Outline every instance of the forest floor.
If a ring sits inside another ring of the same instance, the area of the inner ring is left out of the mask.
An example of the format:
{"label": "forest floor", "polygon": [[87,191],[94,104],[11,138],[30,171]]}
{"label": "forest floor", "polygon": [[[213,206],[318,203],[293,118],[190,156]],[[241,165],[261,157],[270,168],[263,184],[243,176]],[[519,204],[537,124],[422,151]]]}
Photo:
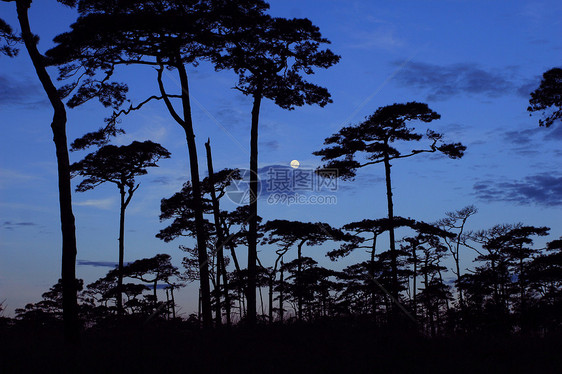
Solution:
{"label": "forest floor", "polygon": [[146,327],[135,329],[128,328],[97,330],[83,332],[81,346],[71,349],[65,348],[59,329],[33,328],[0,328],[0,373],[263,373],[488,373],[562,373],[562,336],[550,336],[545,338],[516,336],[435,338],[431,339],[412,333],[383,331],[365,326],[325,325],[291,325],[269,327],[220,329],[207,331],[185,328],[181,326],[153,328]]}

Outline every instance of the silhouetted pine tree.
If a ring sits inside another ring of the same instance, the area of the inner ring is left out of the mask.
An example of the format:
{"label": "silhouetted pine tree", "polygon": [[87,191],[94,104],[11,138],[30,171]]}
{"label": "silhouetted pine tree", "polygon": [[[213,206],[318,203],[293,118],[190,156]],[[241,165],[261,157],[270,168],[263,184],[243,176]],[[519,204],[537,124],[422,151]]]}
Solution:
{"label": "silhouetted pine tree", "polygon": [[[52,64],[59,65],[61,79],[80,79],[64,87],[65,96],[73,93],[68,105],[76,106],[96,97],[105,105],[119,106],[125,99],[128,88],[123,84],[110,81],[117,67],[121,65],[137,65],[154,67],[160,94],[150,96],[137,105],[116,111],[106,121],[106,126],[98,131],[90,133],[73,143],[73,148],[83,148],[93,144],[104,144],[110,136],[123,131],[115,126],[118,118],[142,107],[150,101],[163,100],[170,115],[184,130],[188,150],[191,181],[193,190],[196,236],[198,242],[203,321],[205,326],[212,326],[209,278],[206,254],[206,243],[197,152],[191,112],[189,84],[186,65],[194,64],[219,52],[225,41],[217,32],[224,29],[222,25],[224,17],[249,17],[260,14],[267,6],[260,0],[247,0],[234,3],[224,1],[188,1],[178,0],[162,2],[144,0],[132,2],[125,0],[107,2],[102,0],[79,0],[80,19],[72,26],[72,31],[55,37],[56,46],[48,52]],[[164,69],[176,71],[181,91],[177,94],[167,93],[163,80]],[[179,99],[181,110],[176,110],[173,99]]]}
{"label": "silhouetted pine tree", "polygon": [[549,70],[544,73],[540,85],[535,91],[531,93],[531,98],[529,101],[530,106],[526,109],[530,112],[541,111],[544,115],[544,119],[539,119],[539,125],[542,126],[549,127],[558,120],[562,119],[562,68],[555,67]]}
{"label": "silhouetted pine tree", "polygon": [[[68,148],[66,134],[66,126],[67,120],[65,108],[60,95],[46,69],[46,59],[37,49],[38,37],[32,33],[28,15],[28,11],[32,4],[32,0],[3,0],[7,2],[15,2],[18,20],[21,31],[21,38],[29,55],[37,75],[53,109],[53,118],[51,122],[51,127],[53,134],[53,140],[55,144],[58,176],[59,204],[62,238],[62,257],[61,276],[63,292],[63,314],[65,339],[67,343],[77,343],[79,339],[79,329],[77,295],[78,284],[75,276],[76,256],[77,250],[76,245],[75,220],[72,209],[71,189]],[[6,44],[0,46],[0,53],[10,56],[16,55],[17,51],[12,45],[21,39],[14,36],[9,25],[0,19],[0,37],[5,40]],[[76,5],[76,0],[58,0],[62,5],[71,6]]]}
{"label": "silhouetted pine tree", "polygon": [[253,99],[251,116],[250,157],[250,208],[248,260],[248,323],[255,324],[256,304],[256,286],[255,282],[257,250],[257,237],[258,155],[258,136],[259,114],[263,97],[272,100],[281,108],[291,110],[298,106],[316,104],[323,106],[331,102],[330,95],[326,89],[305,80],[302,76],[313,74],[315,68],[328,68],[339,61],[339,56],[332,53],[329,49],[321,50],[319,46],[330,42],[322,37],[318,27],[314,25],[307,19],[295,19],[274,18],[264,14],[253,17],[225,17],[222,21],[230,33],[225,35],[226,49],[219,55],[212,56],[218,69],[231,69],[238,74],[239,79],[235,88]]}
{"label": "silhouetted pine tree", "polygon": [[[411,121],[430,122],[441,117],[425,104],[414,102],[404,104],[394,104],[380,108],[359,125],[344,127],[337,133],[326,139],[324,143],[327,147],[312,153],[321,157],[326,163],[323,168],[338,168],[340,177],[344,179],[353,179],[358,168],[380,163],[384,163],[388,212],[388,219],[392,222],[394,218],[394,212],[391,181],[391,161],[398,159],[410,157],[423,153],[440,152],[454,159],[462,157],[466,147],[459,143],[442,144],[442,135],[431,130],[427,130],[425,137],[432,143],[425,149],[413,150],[409,153],[403,154],[391,144],[400,141],[420,141],[425,135],[415,132],[415,128],[408,128],[407,123]],[[389,231],[392,277],[391,295],[397,300],[399,296],[398,271],[394,228],[391,223]],[[362,163],[355,159],[358,153],[366,153],[366,161]]]}
{"label": "silhouetted pine tree", "polygon": [[[300,284],[301,277],[302,253],[302,249],[304,245],[318,245],[330,240],[337,241],[345,240],[351,238],[340,230],[333,228],[329,224],[320,222],[315,223],[283,220],[274,220],[264,223],[264,231],[270,235],[264,240],[264,244],[279,244],[281,256],[289,249],[296,245],[297,249],[296,276],[297,313],[298,319],[302,319],[303,297],[305,290],[303,285]],[[285,267],[290,266],[286,262]]]}
{"label": "silhouetted pine tree", "polygon": [[82,160],[71,165],[70,169],[73,176],[80,176],[84,178],[76,188],[77,191],[82,192],[92,189],[104,183],[109,182],[114,184],[118,187],[120,195],[119,243],[117,301],[118,312],[122,315],[123,309],[121,290],[123,283],[124,249],[125,219],[125,212],[135,192],[139,186],[134,178],[147,174],[147,167],[157,167],[157,162],[162,158],[169,158],[170,154],[164,147],[151,141],[139,142],[135,141],[129,145],[123,146],[106,145],[95,152],[89,154]]}

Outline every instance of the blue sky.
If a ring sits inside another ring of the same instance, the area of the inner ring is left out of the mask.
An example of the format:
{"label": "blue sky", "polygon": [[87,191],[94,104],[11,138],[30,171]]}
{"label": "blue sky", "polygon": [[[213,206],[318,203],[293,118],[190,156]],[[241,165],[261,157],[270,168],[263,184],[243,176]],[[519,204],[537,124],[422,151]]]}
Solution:
{"label": "blue sky", "polygon": [[[526,110],[530,91],[537,86],[544,71],[562,64],[562,4],[558,1],[354,1],[270,0],[272,16],[309,17],[332,43],[330,48],[343,57],[339,64],[325,71],[319,71],[312,79],[330,90],[334,102],[324,108],[306,107],[286,112],[265,101],[261,112],[260,135],[260,167],[287,165],[296,158],[304,169],[317,167],[321,161],[310,153],[321,148],[324,139],[346,125],[358,123],[381,106],[414,100],[425,102],[443,117],[429,126],[444,133],[448,140],[463,142],[468,148],[464,158],[456,161],[428,154],[395,162],[392,172],[396,214],[433,222],[448,212],[474,203],[480,211],[469,223],[470,229],[484,229],[500,223],[517,223],[552,227],[549,241],[562,235],[562,126],[558,123],[550,129],[538,128],[538,115],[530,117]],[[0,119],[3,131],[0,140],[0,301],[5,300],[9,311],[34,301],[58,279],[60,272],[60,241],[54,148],[50,127],[51,111],[24,49],[16,59],[0,58]],[[188,175],[186,144],[180,127],[171,120],[162,103],[154,103],[122,120],[127,134],[114,140],[117,145],[148,139],[159,142],[171,151],[173,156],[139,179],[141,185],[127,210],[126,262],[163,253],[170,253],[178,266],[183,253],[177,248],[181,241],[165,243],[153,237],[165,224],[158,221],[160,199],[178,191]],[[213,146],[215,170],[230,167],[248,168],[251,101],[232,88],[237,78],[230,72],[217,73],[204,63],[199,68],[189,68],[194,119],[201,169],[205,171],[204,142],[210,137]],[[382,167],[360,169],[355,182],[340,182],[336,205],[269,205],[261,199],[260,215],[267,219],[279,218],[306,221],[325,221],[336,226],[360,219],[385,217],[386,209]],[[74,195],[79,261],[113,262],[117,259],[118,191],[112,184]],[[55,35],[67,29],[75,14],[50,0],[33,3],[30,14],[33,31],[41,36],[40,51],[46,51]],[[100,127],[109,112],[94,102],[68,111],[68,140]],[[147,67],[118,70],[117,76],[130,86],[130,97],[135,103],[156,91],[156,72]],[[366,257],[360,251],[351,258],[331,264],[325,257],[329,245],[304,252],[324,264],[338,269]],[[102,276],[109,268],[80,264],[76,274],[88,283]],[[185,314],[195,311],[196,287],[188,287],[177,297]],[[0,16],[16,28],[14,3],[0,3]],[[177,88],[172,72],[165,80],[169,91]],[[271,249],[261,248],[260,257],[269,265]],[[71,153],[71,161],[79,161],[86,153]],[[466,253],[465,267],[471,266],[471,253]]]}

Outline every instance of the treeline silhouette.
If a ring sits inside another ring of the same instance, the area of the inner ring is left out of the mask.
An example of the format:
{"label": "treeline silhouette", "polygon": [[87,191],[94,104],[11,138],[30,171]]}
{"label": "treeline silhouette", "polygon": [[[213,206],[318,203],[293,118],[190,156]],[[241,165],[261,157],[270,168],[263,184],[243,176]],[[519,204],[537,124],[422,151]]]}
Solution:
{"label": "treeline silhouette", "polygon": [[[466,231],[466,220],[477,212],[473,206],[447,214],[446,218],[432,225],[400,217],[393,224],[410,232],[398,241],[397,258],[399,299],[392,297],[392,271],[390,250],[376,250],[377,237],[390,229],[388,218],[349,223],[339,230],[325,224],[280,220],[267,221],[259,230],[263,244],[275,244],[276,262],[270,266],[260,265],[258,280],[260,299],[258,320],[265,324],[326,321],[339,319],[366,321],[379,328],[398,321],[428,336],[438,336],[524,333],[542,335],[559,331],[562,321],[562,238],[548,242],[545,248],[536,248],[532,243],[537,237],[547,235],[549,228],[521,225],[497,225],[487,230]],[[187,254],[183,261],[186,271],[181,272],[171,264],[169,255],[163,254],[126,264],[120,273],[119,268],[110,270],[104,277],[84,287],[79,283],[79,315],[85,326],[107,326],[124,321],[118,317],[141,321],[162,319],[170,321],[182,319],[176,313],[174,291],[198,278],[196,251],[184,247]],[[213,287],[212,297],[215,325],[237,323],[244,319],[247,312],[244,290],[247,270],[226,269],[226,277],[222,277],[215,247],[208,246],[209,266]],[[14,323],[26,325],[47,324],[62,320],[62,287],[59,281],[36,303],[17,310]],[[337,271],[319,265],[317,261],[301,252],[318,253],[317,246],[328,243],[341,245],[327,254],[335,260],[357,249],[364,249],[367,253],[366,260]],[[470,257],[468,251],[474,251],[476,266],[460,271],[465,266],[462,257]],[[190,325],[198,326],[202,319],[194,313],[188,319]],[[158,289],[165,290],[166,300],[158,300]],[[457,278],[453,281],[445,281],[449,269]],[[121,307],[119,303],[119,288],[125,297]],[[247,237],[247,232],[239,232],[232,236]],[[120,274],[126,281],[119,287]],[[233,248],[245,243],[231,242]]]}
{"label": "treeline silhouette", "polygon": [[[282,325],[294,323],[363,322],[374,328],[409,329],[430,337],[476,334],[508,334],[543,335],[560,331],[562,313],[562,239],[550,240],[544,248],[533,245],[537,238],[546,236],[550,229],[518,223],[498,225],[478,232],[467,229],[478,209],[471,206],[446,214],[442,220],[430,223],[394,214],[391,169],[399,159],[437,152],[455,160],[463,157],[466,147],[460,143],[443,143],[444,135],[429,129],[418,133],[409,123],[422,127],[441,117],[425,103],[411,102],[380,107],[360,124],[347,126],[325,139],[325,148],[312,152],[326,163],[316,171],[337,170],[339,178],[354,179],[359,169],[381,163],[385,171],[387,217],[371,217],[336,228],[325,222],[301,222],[275,219],[263,222],[258,212],[258,132],[261,103],[266,98],[285,110],[314,103],[322,107],[332,102],[327,89],[304,79],[319,69],[330,68],[341,58],[325,47],[329,42],[308,19],[286,19],[267,15],[268,4],[260,0],[146,1],[58,0],[63,4],[77,7],[79,17],[69,31],[54,38],[57,45],[42,56],[37,49],[37,38],[32,33],[27,14],[32,1],[14,0],[22,35],[16,36],[8,24],[0,19],[1,53],[12,58],[23,41],[54,111],[52,123],[58,166],[61,225],[63,240],[61,280],[43,295],[43,300],[17,310],[15,319],[1,318],[4,327],[63,325],[66,342],[78,342],[80,331],[132,323],[136,326],[164,323],[210,328],[222,325]],[[163,103],[170,116],[185,132],[190,178],[176,194],[162,200],[160,220],[172,223],[155,235],[166,242],[185,237],[194,239],[193,246],[182,246],[184,272],[173,266],[166,253],[124,264],[124,226],[126,209],[139,185],[135,181],[169,153],[163,146],[149,141],[119,147],[108,144],[113,137],[124,132],[118,125],[123,117],[156,100]],[[249,202],[231,211],[220,209],[228,187],[242,178],[240,169],[214,171],[210,139],[205,145],[208,177],[201,179],[191,111],[187,67],[209,63],[217,70],[233,70],[238,78],[234,88],[252,99],[249,172]],[[70,184],[70,176],[83,178],[76,188],[80,193],[107,182],[117,185],[120,195],[118,266],[88,286],[75,277],[76,243]],[[70,165],[66,135],[66,108],[74,108],[94,99],[112,110],[103,127],[71,142],[73,151],[99,147],[80,161]],[[538,89],[531,96],[529,111],[547,113],[539,125],[549,127],[561,118],[561,68],[546,71]],[[128,85],[112,80],[115,72],[132,66],[149,68],[159,89],[134,105],[127,100]],[[193,280],[199,283],[199,312],[184,320],[178,313],[173,293]],[[324,267],[309,255],[330,246],[327,256],[334,261],[358,250],[367,252],[365,260],[339,271]],[[56,90],[46,67],[58,66],[60,79],[69,83]],[[180,90],[172,94],[163,79],[163,74],[175,74]],[[237,251],[247,249],[247,267],[238,261]],[[382,234],[388,234],[388,248],[379,248],[377,241]],[[272,255],[258,258],[258,246]],[[163,289],[167,300],[158,300],[159,289]],[[410,152],[402,152],[411,142],[417,142]],[[455,276],[451,282],[445,274],[449,271]],[[273,263],[263,263],[264,258],[274,258]],[[468,262],[474,254],[476,265]]]}

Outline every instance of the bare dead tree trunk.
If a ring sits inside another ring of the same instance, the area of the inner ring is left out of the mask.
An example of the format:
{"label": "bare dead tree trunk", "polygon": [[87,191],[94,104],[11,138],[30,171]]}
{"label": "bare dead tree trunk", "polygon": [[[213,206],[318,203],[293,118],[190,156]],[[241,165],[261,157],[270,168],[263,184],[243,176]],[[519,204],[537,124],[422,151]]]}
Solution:
{"label": "bare dead tree trunk", "polygon": [[51,127],[53,134],[53,140],[55,144],[58,174],[59,204],[62,238],[62,265],[61,274],[63,293],[63,321],[65,342],[72,344],[79,342],[79,328],[77,298],[77,284],[75,272],[76,255],[77,251],[76,246],[75,221],[72,209],[72,201],[70,177],[70,167],[66,134],[66,111],[63,103],[46,69],[43,56],[39,52],[36,45],[37,41],[31,30],[28,15],[28,10],[31,4],[31,0],[16,0],[16,7],[23,40],[39,79],[48,97],[54,111]]}

